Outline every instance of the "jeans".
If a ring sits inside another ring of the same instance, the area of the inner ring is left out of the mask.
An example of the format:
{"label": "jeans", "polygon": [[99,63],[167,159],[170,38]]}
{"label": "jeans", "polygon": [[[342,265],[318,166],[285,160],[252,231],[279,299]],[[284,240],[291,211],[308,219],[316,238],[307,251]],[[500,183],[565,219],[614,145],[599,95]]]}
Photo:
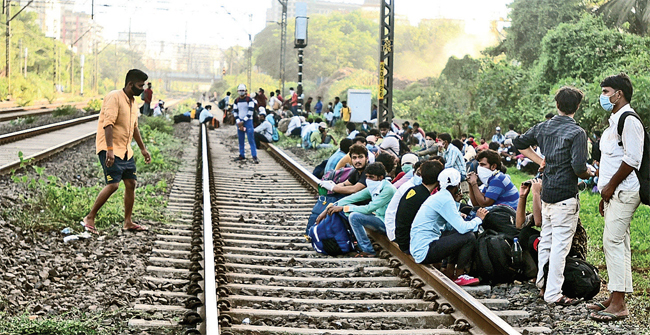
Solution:
{"label": "jeans", "polygon": [[146,116],[151,116],[151,112],[152,112],[150,105],[150,103],[146,102],[143,105],[143,110],[142,114]]}
{"label": "jeans", "polygon": [[[548,303],[553,303],[562,297],[562,287],[564,280],[564,271],[567,257],[569,253],[578,222],[580,205],[578,198],[571,198],[555,203],[550,203],[542,202],[542,227],[538,249],[538,266],[537,285],[540,289],[545,286],[544,300]],[[545,283],[543,269],[547,262],[549,265],[549,272]]]}
{"label": "jeans", "polygon": [[456,231],[444,233],[439,239],[431,242],[429,248],[427,255],[422,264],[440,263],[443,259],[450,258],[448,264],[457,264],[458,269],[464,269],[465,271],[469,271],[474,251],[476,247],[477,241],[473,232],[461,234]]}
{"label": "jeans", "polygon": [[260,142],[269,143],[269,141],[265,136],[260,133],[254,133],[256,148],[261,146]]}
{"label": "jeans", "polygon": [[239,151],[240,157],[245,157],[245,147],[244,136],[247,136],[251,151],[252,157],[256,158],[257,154],[254,136],[254,128],[252,119],[248,119],[250,120],[244,122],[245,131],[237,130],[238,134],[239,146]]}
{"label": "jeans", "polygon": [[316,146],[316,149],[323,149],[332,148],[333,146],[332,144],[328,143],[322,143],[324,144],[320,144]]}
{"label": "jeans", "polygon": [[603,235],[603,246],[609,279],[608,290],[614,292],[633,293],[631,263],[630,234],[630,224],[634,213],[640,203],[640,196],[638,191],[615,191],[610,201],[604,204],[604,215],[605,221]]}
{"label": "jeans", "polygon": [[382,220],[374,215],[370,214],[365,214],[354,212],[349,215],[349,222],[357,240],[358,244],[362,251],[374,255],[375,251],[365,231],[364,227],[380,232],[385,233],[385,226]]}

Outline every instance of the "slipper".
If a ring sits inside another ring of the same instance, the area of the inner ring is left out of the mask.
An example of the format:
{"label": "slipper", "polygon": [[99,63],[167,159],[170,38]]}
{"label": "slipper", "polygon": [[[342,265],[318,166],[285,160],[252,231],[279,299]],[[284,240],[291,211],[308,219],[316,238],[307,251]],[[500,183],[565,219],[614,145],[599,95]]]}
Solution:
{"label": "slipper", "polygon": [[562,297],[553,303],[551,304],[562,306],[573,306],[578,304],[583,300],[579,299],[575,299],[569,298],[567,296],[563,295]]}
{"label": "slipper", "polygon": [[374,257],[375,255],[364,252],[360,252],[358,253],[353,257],[362,258],[367,258]]}
{"label": "slipper", "polygon": [[121,228],[125,231],[130,231],[134,232],[143,231],[148,231],[148,228],[145,227],[138,224],[135,224],[135,226],[130,228]]}
{"label": "slipper", "polygon": [[95,226],[86,225],[82,220],[80,223],[85,229],[87,231],[93,234],[98,235],[100,235],[99,234]]}
{"label": "slipper", "polygon": [[602,304],[603,303],[598,302],[588,306],[587,307],[587,308],[595,312],[597,312],[605,310],[607,307]]}
{"label": "slipper", "polygon": [[597,311],[599,312],[591,313],[590,315],[590,319],[595,320],[593,321],[605,322],[617,321],[625,319],[629,315],[617,315],[610,313],[602,311]]}

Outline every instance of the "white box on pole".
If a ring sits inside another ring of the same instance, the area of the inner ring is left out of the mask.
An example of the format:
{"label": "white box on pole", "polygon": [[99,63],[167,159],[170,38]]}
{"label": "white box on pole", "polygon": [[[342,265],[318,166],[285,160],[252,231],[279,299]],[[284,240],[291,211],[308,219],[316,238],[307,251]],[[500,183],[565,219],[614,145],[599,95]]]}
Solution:
{"label": "white box on pole", "polygon": [[347,105],[351,111],[351,115],[350,122],[361,123],[365,121],[371,122],[372,94],[371,90],[366,90],[348,89]]}

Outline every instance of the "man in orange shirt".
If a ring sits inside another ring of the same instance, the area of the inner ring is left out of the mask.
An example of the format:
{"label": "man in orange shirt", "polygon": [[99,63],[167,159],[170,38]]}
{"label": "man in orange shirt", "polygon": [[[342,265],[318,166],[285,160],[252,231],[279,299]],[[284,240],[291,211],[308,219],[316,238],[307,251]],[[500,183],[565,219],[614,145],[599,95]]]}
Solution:
{"label": "man in orange shirt", "polygon": [[151,161],[150,155],[146,149],[141,137],[138,127],[138,107],[133,97],[141,95],[144,90],[144,82],[149,78],[142,70],[132,69],[126,74],[125,87],[121,90],[115,90],[106,95],[99,116],[96,140],[96,150],[105,175],[106,186],[100,192],[90,212],[83,220],[82,225],[91,233],[98,234],[95,225],[95,218],[97,213],[114,192],[118,189],[120,180],[124,180],[125,188],[124,202],[125,210],[125,220],[123,229],[131,231],[143,231],[148,229],[133,222],[131,217],[135,198],[136,176],[136,166],[130,142],[135,139],[147,164]]}

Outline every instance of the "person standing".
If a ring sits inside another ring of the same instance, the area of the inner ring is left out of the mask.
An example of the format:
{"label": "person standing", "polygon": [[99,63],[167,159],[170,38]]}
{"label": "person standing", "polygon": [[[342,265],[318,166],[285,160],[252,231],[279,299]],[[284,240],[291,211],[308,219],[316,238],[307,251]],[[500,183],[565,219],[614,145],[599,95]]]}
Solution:
{"label": "person standing", "polygon": [[313,98],[312,97],[308,97],[308,98],[304,105],[304,112],[308,114],[311,113],[311,103],[313,102]]}
{"label": "person standing", "polygon": [[[565,306],[578,304],[580,300],[569,298],[562,293],[565,264],[577,226],[580,206],[578,192],[578,178],[587,179],[593,175],[587,167],[587,135],[574,119],[575,113],[578,109],[583,98],[583,93],[576,88],[565,86],[557,91],[555,98],[558,114],[551,119],[536,125],[512,142],[522,154],[539,165],[544,172],[542,183],[542,224],[541,239],[538,246],[538,273],[536,282],[547,303]],[[545,159],[538,155],[530,146],[538,145]],[[544,266],[549,263],[548,278],[544,279]]]}
{"label": "person standing", "polygon": [[281,108],[281,104],[280,100],[276,97],[274,92],[270,92],[270,96],[268,105],[269,105],[271,111],[276,113],[280,113],[279,112]]}
{"label": "person standing", "polygon": [[291,87],[290,90],[290,100],[291,110],[294,115],[297,115],[298,103],[298,96],[293,87]]}
{"label": "person standing", "polygon": [[317,98],[317,102],[314,107],[315,113],[320,116],[320,115],[322,111],[323,105],[321,100],[323,99],[319,96]]}
{"label": "person standing", "polygon": [[[644,134],[644,126],[630,105],[633,93],[632,80],[625,74],[621,74],[607,77],[601,83],[602,92],[600,102],[602,108],[611,113],[609,120],[609,127],[603,132],[600,142],[601,153],[598,186],[602,198],[599,205],[599,213],[604,216],[603,246],[609,279],[608,289],[611,293],[606,301],[588,307],[594,311],[589,318],[599,321],[613,321],[626,318],[629,313],[625,301],[625,294],[633,292],[631,264],[630,235],[630,224],[634,214],[640,203],[640,182],[634,170],[639,170],[643,158]],[[627,114],[624,120],[622,136],[619,136],[618,127],[621,117]]]}
{"label": "person standing", "polygon": [[333,110],[333,114],[334,118],[333,122],[335,123],[339,120],[341,119],[341,110],[343,107],[342,102],[341,104],[340,99],[339,97],[335,97],[334,105]]}
{"label": "person standing", "polygon": [[347,105],[347,101],[342,101],[342,106],[343,106],[341,110],[341,119],[346,123],[350,122],[351,116],[351,110]]}
{"label": "person standing", "polygon": [[267,107],[267,103],[268,99],[265,95],[264,90],[263,88],[259,88],[258,92],[256,94],[254,99],[257,103],[257,109],[258,113],[261,113],[263,107],[265,111]]}
{"label": "person standing", "polygon": [[152,84],[149,82],[147,85],[147,89],[145,89],[144,93],[144,97],[143,114],[147,116],[151,116],[152,114],[152,110],[151,105],[153,94],[152,88]]}
{"label": "person standing", "polygon": [[250,97],[246,95],[246,87],[243,83],[238,86],[238,91],[239,97],[234,100],[232,113],[235,118],[238,129],[239,151],[239,156],[235,161],[241,161],[245,160],[245,136],[247,136],[254,164],[258,164],[259,162],[256,149],[254,135],[253,116],[255,103]]}
{"label": "person standing", "polygon": [[501,133],[501,129],[498,125],[496,128],[496,132],[492,137],[491,142],[495,142],[501,144],[505,141],[505,136]]}
{"label": "person standing", "polygon": [[335,118],[334,120],[334,115],[332,107],[332,103],[330,102],[328,105],[327,110],[325,113],[325,118],[329,126],[332,127],[334,126]]}
{"label": "person standing", "polygon": [[132,140],[135,140],[147,164],[151,162],[151,157],[145,146],[138,128],[138,109],[134,97],[144,93],[144,82],[149,78],[143,71],[136,69],[128,70],[125,81],[125,87],[121,90],[112,91],[104,98],[98,121],[96,137],[96,151],[103,169],[106,185],[100,192],[95,201],[90,212],[81,222],[86,230],[94,234],[98,234],[95,224],[95,219],[98,212],[109,198],[119,188],[119,183],[122,179],[125,185],[124,204],[124,230],[133,231],[147,231],[145,227],[135,224],[132,220],[132,212],[135,198],[136,176],[136,166],[131,145]]}
{"label": "person standing", "polygon": [[514,124],[509,124],[508,129],[509,127],[509,131],[505,134],[505,139],[509,139],[513,140],[519,135],[514,129]]}

